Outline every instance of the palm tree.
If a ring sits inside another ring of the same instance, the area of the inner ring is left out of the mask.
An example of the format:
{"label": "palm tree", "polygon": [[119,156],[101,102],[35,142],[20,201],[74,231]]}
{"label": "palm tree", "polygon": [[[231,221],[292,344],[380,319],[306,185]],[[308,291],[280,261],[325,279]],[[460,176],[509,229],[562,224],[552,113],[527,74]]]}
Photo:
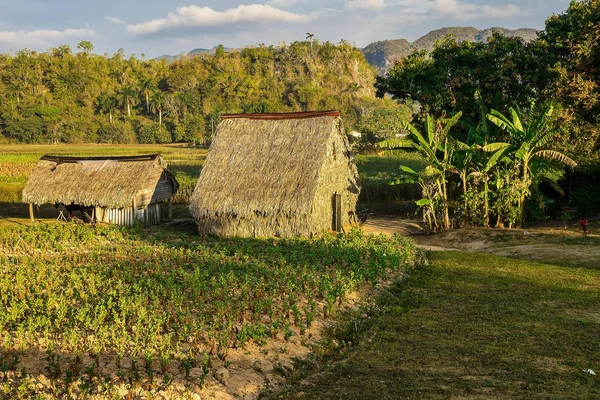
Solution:
{"label": "palm tree", "polygon": [[[492,151],[501,154],[507,152],[514,152],[515,159],[521,164],[522,181],[531,185],[532,162],[537,158],[543,158],[560,162],[570,167],[574,167],[578,164],[574,160],[559,152],[545,148],[557,133],[557,131],[549,128],[549,122],[553,113],[553,106],[548,106],[537,118],[535,111],[535,102],[531,102],[529,116],[525,118],[518,107],[509,109],[510,119],[496,110],[492,110],[486,117],[490,121],[510,135],[510,142],[501,142],[490,144],[484,147],[484,151]],[[525,205],[526,195],[523,191],[520,197],[518,205],[518,220],[519,226],[523,226],[525,215]]]}
{"label": "palm tree", "polygon": [[108,113],[109,115],[109,121],[112,125],[113,121],[113,117],[112,112],[117,106],[117,99],[113,95],[103,94],[98,97],[97,102],[97,109],[101,114]]}
{"label": "palm tree", "polygon": [[[413,125],[406,121],[403,122],[403,127],[409,131],[413,140],[399,139],[390,139],[377,143],[379,147],[390,149],[413,148],[422,154],[429,165],[422,174],[418,174],[420,179],[430,181],[434,189],[423,194],[426,196],[417,203],[420,207],[424,205],[432,208],[436,207],[440,209],[441,219],[440,227],[445,230],[451,229],[448,206],[447,175],[453,168],[452,163],[454,147],[449,141],[449,132],[462,116],[461,111],[450,118],[444,118],[436,120],[427,113],[424,125],[425,134],[421,134]],[[401,167],[404,172],[415,178],[415,172],[409,168]],[[440,201],[435,204],[434,198]],[[421,184],[423,189],[427,188]],[[436,220],[433,225],[437,225]]]}
{"label": "palm tree", "polygon": [[134,102],[137,94],[133,87],[129,86],[124,86],[118,93],[119,102],[125,109],[126,107],[128,117],[131,117],[131,106]]}
{"label": "palm tree", "polygon": [[145,78],[140,81],[139,86],[139,90],[140,94],[144,96],[145,98],[147,113],[150,114],[149,97],[150,93],[151,93],[155,90],[156,86],[152,78]]}
{"label": "palm tree", "polygon": [[155,113],[159,113],[159,125],[162,125],[162,114],[165,103],[165,98],[162,91],[158,90],[153,90],[149,105],[149,110]]}

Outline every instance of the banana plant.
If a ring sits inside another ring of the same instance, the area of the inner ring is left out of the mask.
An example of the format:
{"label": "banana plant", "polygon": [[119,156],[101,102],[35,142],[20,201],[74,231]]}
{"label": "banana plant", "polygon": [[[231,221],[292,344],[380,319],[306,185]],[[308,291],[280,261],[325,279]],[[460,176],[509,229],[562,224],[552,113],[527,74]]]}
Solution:
{"label": "banana plant", "polygon": [[419,173],[407,166],[399,166],[403,175],[389,183],[394,185],[406,183],[411,184],[418,184],[421,188],[423,198],[415,202],[419,210],[423,211],[423,219],[431,232],[436,231],[438,224],[438,219],[435,211],[440,208],[439,196],[436,190],[437,186],[434,182],[438,176],[437,171],[430,166],[426,167],[425,170]]}
{"label": "banana plant", "polygon": [[[402,171],[408,174],[410,178],[418,182],[423,190],[423,198],[417,202],[418,207],[426,207],[424,215],[432,228],[437,229],[449,230],[451,226],[449,215],[448,204],[447,174],[454,168],[451,163],[453,158],[454,147],[449,137],[450,130],[457,124],[463,114],[460,112],[450,118],[435,119],[426,113],[422,134],[417,128],[407,121],[402,122],[403,128],[409,131],[410,139],[390,139],[377,143],[377,147],[393,150],[403,148],[411,148],[417,150],[425,159],[429,165],[420,175],[406,167],[402,167]],[[439,218],[435,215],[439,212]],[[426,213],[431,214],[427,217]]]}
{"label": "banana plant", "polygon": [[[453,143],[456,149],[454,155],[453,166],[455,167],[451,171],[459,176],[465,198],[463,206],[466,210],[467,206],[466,194],[468,189],[468,182],[478,178],[483,185],[482,191],[483,205],[481,212],[483,219],[484,226],[488,228],[490,220],[489,203],[490,191],[489,187],[490,173],[504,157],[506,149],[503,145],[499,146],[496,142],[492,143],[486,143],[487,136],[478,125],[477,127],[471,127],[466,142],[455,139],[453,139]],[[491,154],[482,150],[487,147]],[[493,153],[491,149],[497,149]]]}
{"label": "banana plant", "polygon": [[[531,102],[528,116],[526,118],[518,107],[508,109],[510,116],[505,116],[498,111],[492,109],[487,116],[488,120],[510,135],[510,142],[498,142],[484,146],[485,151],[503,154],[512,153],[516,162],[521,164],[522,181],[531,185],[532,161],[541,158],[557,161],[572,168],[578,165],[571,158],[557,151],[545,148],[558,132],[550,128],[549,123],[553,113],[553,106],[546,107],[542,113],[536,115],[535,102]],[[522,226],[525,218],[525,211],[526,193],[522,192],[518,204],[518,226]]]}

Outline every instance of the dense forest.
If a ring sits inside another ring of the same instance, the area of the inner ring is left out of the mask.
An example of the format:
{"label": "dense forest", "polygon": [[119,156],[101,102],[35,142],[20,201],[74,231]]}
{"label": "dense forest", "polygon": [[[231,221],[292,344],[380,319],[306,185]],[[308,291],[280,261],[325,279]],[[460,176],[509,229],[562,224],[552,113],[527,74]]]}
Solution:
{"label": "dense forest", "polygon": [[468,125],[474,125],[480,119],[481,109],[474,94],[479,92],[486,108],[507,111],[511,106],[527,110],[532,100],[539,104],[552,105],[556,111],[550,124],[560,133],[555,139],[554,146],[585,165],[599,161],[600,117],[600,4],[600,0],[574,1],[566,12],[548,17],[545,28],[536,40],[526,41],[518,37],[508,37],[495,34],[485,42],[458,41],[453,37],[447,37],[440,41],[432,52],[416,51],[396,64],[386,75],[378,78],[377,87],[380,96],[390,94],[400,101],[410,100],[419,102],[425,111],[439,116],[452,115],[460,111],[468,124],[463,126],[463,132],[468,133]]}
{"label": "dense forest", "polygon": [[408,110],[396,102],[375,98],[375,72],[365,60],[360,50],[345,42],[337,44],[308,40],[284,46],[261,46],[230,52],[220,47],[212,54],[184,57],[173,63],[124,57],[122,50],[110,57],[93,54],[93,44],[86,41],[81,42],[75,54],[69,46],[63,45],[42,53],[24,50],[14,55],[0,55],[0,141],[27,143],[127,143],[208,142],[222,113],[253,112],[269,112],[338,109],[343,112],[347,129],[362,129],[375,112],[410,117]]}

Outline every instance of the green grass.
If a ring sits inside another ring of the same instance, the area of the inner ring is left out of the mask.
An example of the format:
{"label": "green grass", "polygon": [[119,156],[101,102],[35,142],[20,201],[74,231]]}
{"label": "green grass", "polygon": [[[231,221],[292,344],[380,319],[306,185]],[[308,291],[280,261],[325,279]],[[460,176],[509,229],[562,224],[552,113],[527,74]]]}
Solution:
{"label": "green grass", "polygon": [[401,165],[407,166],[417,171],[421,170],[426,166],[421,156],[413,152],[399,151],[392,155],[381,156],[375,155],[357,155],[355,159],[359,172],[362,187],[361,194],[361,200],[366,201],[386,201],[402,199],[415,199],[420,198],[420,189],[415,185],[404,184],[392,186],[388,183],[399,176]]}
{"label": "green grass", "polygon": [[[379,298],[378,305],[363,329],[343,329],[337,331],[336,343],[359,342],[346,352],[333,351],[313,364],[303,364],[307,375],[299,375],[292,381],[295,385],[282,393],[281,398],[346,399],[449,398],[518,398],[536,399],[557,398],[600,398],[600,383],[597,377],[583,371],[590,369],[600,373],[600,270],[572,268],[474,253],[440,252],[430,254],[430,264],[416,269],[402,282],[398,282]],[[346,326],[358,323],[356,319]]]}

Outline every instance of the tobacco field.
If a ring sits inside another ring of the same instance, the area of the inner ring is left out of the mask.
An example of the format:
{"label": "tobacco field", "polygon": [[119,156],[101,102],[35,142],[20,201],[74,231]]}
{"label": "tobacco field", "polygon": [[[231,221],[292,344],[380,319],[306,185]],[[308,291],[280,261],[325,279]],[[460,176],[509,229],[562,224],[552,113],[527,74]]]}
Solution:
{"label": "tobacco field", "polygon": [[[346,235],[327,234],[313,239],[275,240],[201,238],[175,228],[129,228],[110,226],[84,226],[75,224],[37,223],[32,226],[0,226],[0,309],[7,311],[0,314],[0,396],[25,398],[40,392],[53,397],[73,393],[108,396],[112,387],[122,384],[130,388],[142,387],[147,390],[166,387],[175,380],[201,386],[215,359],[228,364],[228,352],[251,343],[260,345],[272,340],[286,341],[293,337],[301,339],[316,318],[331,317],[349,294],[362,285],[374,285],[383,278],[407,271],[419,257],[410,239],[366,236],[356,230]],[[33,351],[40,363],[38,367],[52,383],[49,388],[36,386],[21,358]],[[204,374],[190,379],[190,369],[200,367]]]}

